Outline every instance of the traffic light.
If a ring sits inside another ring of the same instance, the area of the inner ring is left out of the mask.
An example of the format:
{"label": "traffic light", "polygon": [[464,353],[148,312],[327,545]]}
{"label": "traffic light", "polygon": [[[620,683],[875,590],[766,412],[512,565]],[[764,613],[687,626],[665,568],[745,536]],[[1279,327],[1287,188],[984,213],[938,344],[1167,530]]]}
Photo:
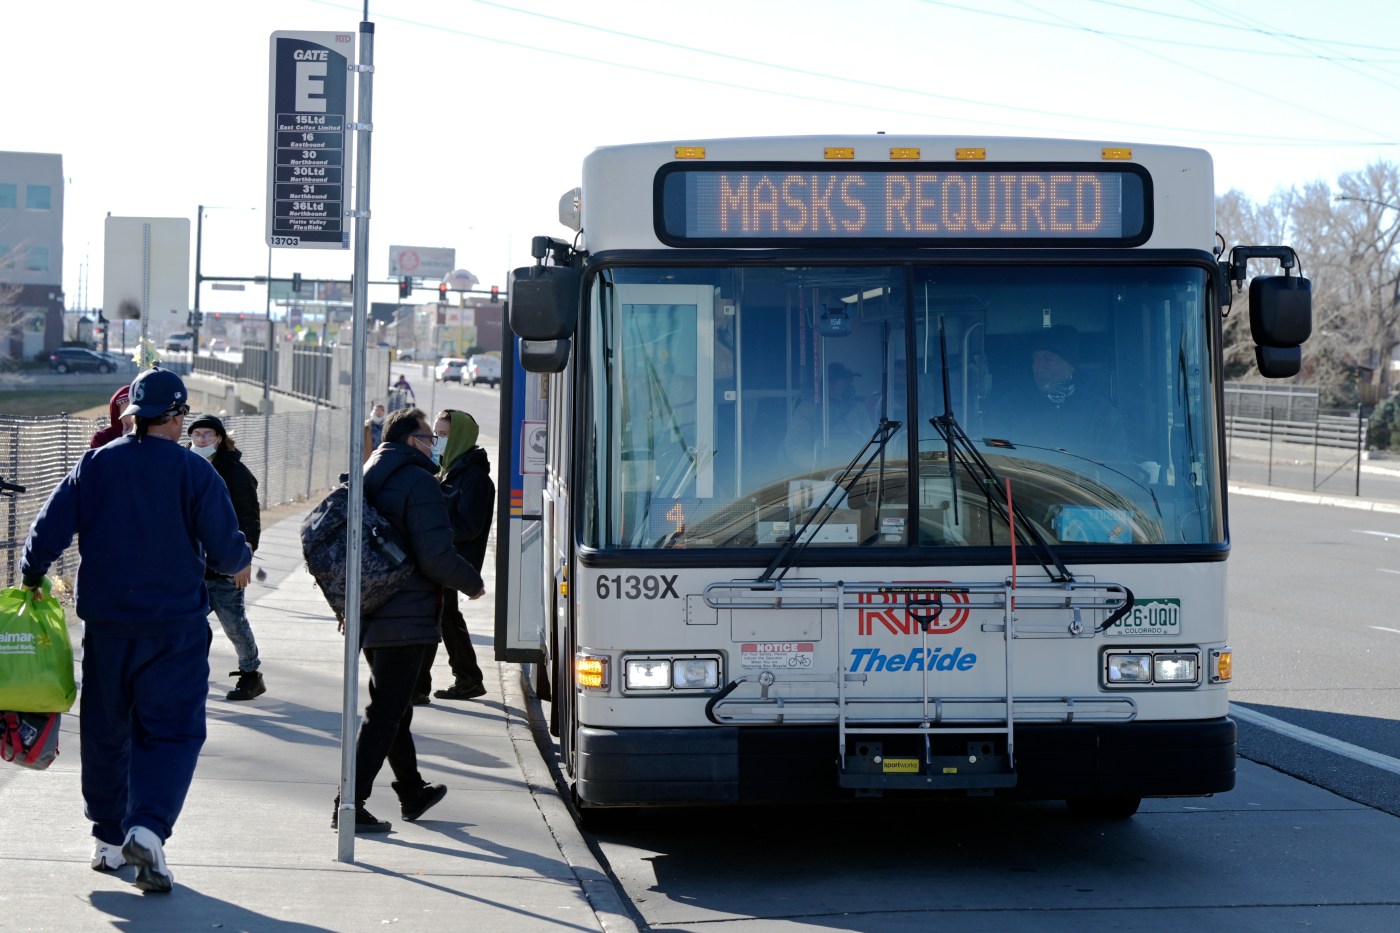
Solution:
{"label": "traffic light", "polygon": [[302,277],[300,273],[293,273],[292,280],[292,291],[295,293],[300,293],[302,284]]}
{"label": "traffic light", "polygon": [[410,276],[401,276],[399,280],[399,298],[401,299],[409,297],[412,291],[412,280]]}
{"label": "traffic light", "polygon": [[446,282],[442,282],[439,286],[439,302],[446,303],[448,299],[447,297],[448,289]]}
{"label": "traffic light", "polygon": [[499,286],[492,285],[490,291],[490,302],[494,304],[499,302]]}

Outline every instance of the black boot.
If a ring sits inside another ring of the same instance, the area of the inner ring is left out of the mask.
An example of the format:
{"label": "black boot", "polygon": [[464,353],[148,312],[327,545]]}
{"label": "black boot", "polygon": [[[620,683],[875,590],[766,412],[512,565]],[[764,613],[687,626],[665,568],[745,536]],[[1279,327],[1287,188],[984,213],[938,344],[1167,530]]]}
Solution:
{"label": "black boot", "polygon": [[226,699],[232,701],[242,701],[254,699],[266,692],[266,687],[261,673],[256,671],[240,671],[230,672],[230,676],[238,676],[238,681],[234,689],[226,694]]}
{"label": "black boot", "polygon": [[412,821],[417,819],[430,808],[443,799],[447,790],[445,785],[422,783],[411,789],[405,789],[400,782],[392,782],[392,786],[401,803],[401,813],[404,819]]}
{"label": "black boot", "polygon": [[[363,802],[358,802],[356,806],[355,819],[355,833],[388,833],[391,828],[391,822],[378,820],[366,809]],[[338,795],[334,801],[331,825],[332,829],[338,829],[339,803],[340,803]]]}

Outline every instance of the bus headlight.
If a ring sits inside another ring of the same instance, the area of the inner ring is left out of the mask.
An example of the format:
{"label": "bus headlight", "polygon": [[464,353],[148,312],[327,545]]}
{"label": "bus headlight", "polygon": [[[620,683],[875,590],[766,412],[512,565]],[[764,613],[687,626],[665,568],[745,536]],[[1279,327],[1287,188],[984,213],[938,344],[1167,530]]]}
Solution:
{"label": "bus headlight", "polygon": [[1174,687],[1195,686],[1201,683],[1202,653],[1198,648],[1170,650],[1142,650],[1112,649],[1105,652],[1102,670],[1105,687],[1126,687],[1140,685],[1155,687]]}
{"label": "bus headlight", "polygon": [[1151,656],[1147,654],[1110,654],[1107,659],[1107,679],[1110,684],[1148,683],[1151,679]]}
{"label": "bus headlight", "polygon": [[1154,683],[1193,684],[1199,681],[1199,656],[1195,654],[1158,654],[1153,656],[1153,679]]}
{"label": "bus headlight", "polygon": [[718,689],[719,683],[719,658],[715,656],[685,656],[681,657],[649,655],[623,658],[624,678],[623,685],[624,691],[697,691]]}
{"label": "bus headlight", "polygon": [[719,685],[719,663],[717,658],[682,658],[674,661],[674,686],[678,689],[716,689]]}
{"label": "bus headlight", "polygon": [[668,659],[629,659],[625,661],[625,688],[631,690],[668,689],[671,685],[671,663]]}

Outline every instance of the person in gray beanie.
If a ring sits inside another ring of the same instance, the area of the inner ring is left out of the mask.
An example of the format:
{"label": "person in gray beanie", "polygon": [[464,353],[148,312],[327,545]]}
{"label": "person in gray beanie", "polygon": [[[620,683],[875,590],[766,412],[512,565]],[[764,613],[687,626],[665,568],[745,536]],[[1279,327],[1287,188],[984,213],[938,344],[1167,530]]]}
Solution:
{"label": "person in gray beanie", "polygon": [[[226,699],[233,701],[251,700],[266,692],[256,641],[246,614],[244,591],[251,580],[251,564],[232,577],[209,570],[205,574],[210,606],[238,655],[238,670],[230,672],[230,676],[238,678],[235,687],[227,693]],[[227,486],[242,531],[252,552],[257,550],[260,533],[260,513],[256,479],[248,468],[241,463],[242,454],[229,436],[221,419],[211,414],[204,414],[193,420],[188,427],[192,451],[210,461]]]}

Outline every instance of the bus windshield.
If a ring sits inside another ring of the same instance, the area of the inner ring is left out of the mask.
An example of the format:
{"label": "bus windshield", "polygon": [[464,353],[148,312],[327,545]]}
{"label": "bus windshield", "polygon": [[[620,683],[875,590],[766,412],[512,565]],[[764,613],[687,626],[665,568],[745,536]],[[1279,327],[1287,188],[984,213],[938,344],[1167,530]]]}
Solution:
{"label": "bus windshield", "polygon": [[[810,547],[951,549],[1008,544],[1011,535],[983,476],[969,471],[931,419],[952,416],[1012,495],[1014,521],[1030,523],[1056,546],[1208,545],[1223,542],[1215,421],[1208,271],[1196,265],[1044,265],[1030,264],[765,267],[604,267],[593,277],[576,359],[587,369],[583,535],[586,547],[623,549],[777,547],[799,532]],[[882,446],[875,439],[890,422],[900,425]],[[862,456],[871,462],[863,472],[845,469]]]}

